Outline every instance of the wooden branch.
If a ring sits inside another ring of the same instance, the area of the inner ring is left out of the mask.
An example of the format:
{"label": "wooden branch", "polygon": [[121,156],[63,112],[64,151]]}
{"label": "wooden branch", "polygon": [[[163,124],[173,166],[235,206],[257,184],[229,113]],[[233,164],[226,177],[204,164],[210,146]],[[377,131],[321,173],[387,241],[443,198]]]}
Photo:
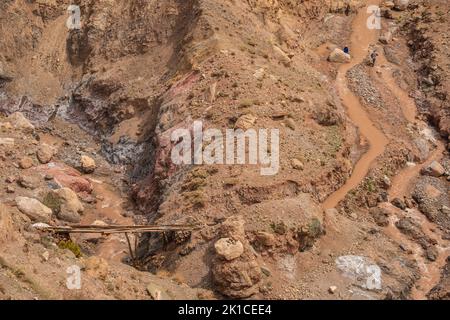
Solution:
{"label": "wooden branch", "polygon": [[199,225],[130,225],[126,226],[116,225],[104,226],[82,225],[74,225],[72,226],[50,226],[42,229],[42,230],[58,233],[99,233],[103,234],[126,233],[154,233],[172,231],[190,231],[199,229],[202,227]]}

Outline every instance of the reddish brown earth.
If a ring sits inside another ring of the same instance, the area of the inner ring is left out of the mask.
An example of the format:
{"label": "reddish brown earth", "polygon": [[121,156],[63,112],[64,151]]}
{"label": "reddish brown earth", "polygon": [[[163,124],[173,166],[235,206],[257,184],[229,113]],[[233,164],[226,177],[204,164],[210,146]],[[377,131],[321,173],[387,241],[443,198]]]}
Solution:
{"label": "reddish brown earth", "polygon": [[[410,1],[407,8],[395,9],[390,2],[373,0],[332,1],[244,0],[223,1],[65,0],[5,0],[0,5],[0,173],[2,184],[0,192],[0,299],[224,299],[449,299],[448,267],[450,222],[448,135],[449,3],[440,0]],[[196,120],[202,120],[204,128],[226,129],[238,127],[280,129],[280,169],[275,176],[261,176],[259,165],[175,165],[171,160],[173,130],[191,127]],[[60,236],[36,230],[32,225],[44,219],[49,225],[92,224],[122,225],[139,224],[199,224],[201,229],[131,237],[138,259],[132,262],[125,235],[74,234],[68,250]],[[380,267],[380,287],[370,287],[371,271],[345,269],[341,263],[359,257],[371,268]],[[67,266],[80,265],[84,284],[79,291],[66,288]],[[366,26],[368,4],[381,5],[382,30],[369,30]],[[81,30],[66,29],[68,3],[81,6]],[[34,199],[49,207],[50,213],[27,214],[16,197],[25,197],[38,208]],[[350,63],[334,63],[327,61],[332,49],[350,47]],[[374,48],[380,54],[374,67],[367,66],[368,55]],[[94,159],[95,169],[87,170],[82,164],[82,155]],[[35,127],[20,127],[17,112],[21,112]],[[57,197],[63,188],[73,196],[69,204]],[[42,161],[42,149],[53,149],[50,161]],[[223,254],[224,242],[232,249],[231,257]]]}

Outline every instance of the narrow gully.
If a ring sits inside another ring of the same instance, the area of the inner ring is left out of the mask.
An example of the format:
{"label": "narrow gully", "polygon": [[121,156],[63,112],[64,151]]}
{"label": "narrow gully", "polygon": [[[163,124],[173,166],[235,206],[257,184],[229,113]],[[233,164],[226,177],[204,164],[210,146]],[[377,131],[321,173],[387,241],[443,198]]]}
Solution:
{"label": "narrow gully", "polygon": [[343,186],[329,196],[322,205],[326,209],[335,208],[341,200],[345,198],[348,192],[358,186],[361,181],[365,178],[369,170],[371,164],[377,157],[383,153],[388,142],[387,138],[382,131],[377,128],[361,104],[358,97],[354,95],[348,87],[346,75],[349,70],[355,66],[363,62],[367,56],[370,45],[376,43],[378,36],[378,30],[367,28],[367,19],[371,15],[367,13],[367,6],[380,3],[378,1],[371,0],[366,7],[359,10],[352,23],[352,32],[350,40],[350,50],[352,56],[352,60],[349,64],[344,64],[339,68],[336,80],[336,86],[340,97],[346,109],[351,121],[358,127],[360,134],[369,142],[369,149],[360,159],[356,164],[350,177]]}

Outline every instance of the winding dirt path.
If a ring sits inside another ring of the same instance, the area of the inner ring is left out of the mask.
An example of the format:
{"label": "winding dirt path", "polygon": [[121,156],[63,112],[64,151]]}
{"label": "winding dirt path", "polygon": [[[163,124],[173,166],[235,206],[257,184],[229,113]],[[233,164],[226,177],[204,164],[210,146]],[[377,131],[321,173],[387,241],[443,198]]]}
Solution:
{"label": "winding dirt path", "polygon": [[[344,199],[348,192],[355,188],[366,176],[369,170],[371,164],[377,157],[383,153],[388,142],[387,138],[382,131],[377,128],[361,104],[358,97],[353,94],[348,87],[346,75],[348,70],[361,63],[367,57],[369,46],[376,43],[378,38],[378,30],[367,28],[367,20],[370,14],[367,14],[367,7],[360,9],[351,26],[353,31],[350,40],[350,52],[352,56],[352,60],[349,64],[344,64],[339,68],[336,80],[336,87],[343,103],[347,109],[347,113],[353,123],[357,126],[360,133],[369,143],[369,149],[360,159],[355,166],[351,176],[342,187],[329,196],[322,205],[326,209],[330,209],[336,207],[339,202]],[[370,0],[367,5],[379,4],[379,1]]]}
{"label": "winding dirt path", "polygon": [[[379,4],[378,0],[370,0],[365,8],[361,8],[352,24],[352,32],[350,44],[350,52],[352,56],[351,63],[342,65],[339,69],[336,81],[338,92],[351,120],[358,127],[360,134],[369,142],[369,149],[356,164],[351,176],[343,186],[327,198],[323,204],[324,210],[336,207],[341,200],[365,178],[373,161],[384,152],[385,148],[389,141],[382,131],[376,128],[358,98],[349,90],[346,77],[347,71],[362,62],[368,54],[369,46],[377,43],[378,37],[378,31],[367,29],[366,22],[368,17],[367,6],[373,4]],[[426,295],[439,281],[442,268],[450,251],[448,244],[443,241],[439,229],[425,218],[421,212],[415,209],[409,209],[407,214],[420,224],[424,233],[431,239],[435,239],[437,243],[438,255],[436,261],[430,262],[425,258],[423,250],[418,244],[399,231],[395,226],[395,222],[399,220],[405,213],[389,204],[385,203],[393,213],[390,224],[385,231],[386,235],[401,244],[407,243],[412,252],[412,258],[418,263],[420,277],[410,295],[412,299],[426,299]],[[445,148],[441,141],[437,141],[435,150],[431,151],[427,160],[420,164],[403,169],[393,179],[389,194],[390,198],[402,198],[409,193],[410,182],[419,175],[421,169],[435,160],[440,160],[442,152]],[[377,63],[384,68],[377,67],[381,72],[382,79],[394,96],[398,99],[400,107],[406,120],[411,123],[418,123],[416,116],[417,111],[415,103],[404,90],[399,87],[392,76],[390,64],[381,52]],[[424,128],[427,124],[420,122]]]}

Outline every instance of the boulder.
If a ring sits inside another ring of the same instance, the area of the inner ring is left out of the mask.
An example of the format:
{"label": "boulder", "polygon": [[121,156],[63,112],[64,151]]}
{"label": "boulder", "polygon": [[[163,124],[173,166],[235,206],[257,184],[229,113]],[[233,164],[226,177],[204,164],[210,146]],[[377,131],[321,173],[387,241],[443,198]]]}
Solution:
{"label": "boulder", "polygon": [[352,281],[353,285],[369,290],[378,290],[382,289],[382,272],[381,268],[377,265],[369,258],[362,256],[349,255],[347,256],[340,256],[334,260],[337,268],[344,276]]}
{"label": "boulder", "polygon": [[238,259],[224,263],[216,262],[212,267],[212,275],[218,290],[226,296],[233,298],[240,299],[249,297],[258,291],[258,285],[261,280],[262,276],[261,268],[254,258],[246,257],[243,259]]}
{"label": "boulder", "polygon": [[39,161],[43,164],[49,163],[51,160],[54,154],[54,152],[53,148],[48,145],[44,143],[39,148],[37,152],[37,156]]}
{"label": "boulder", "polygon": [[44,176],[49,175],[53,176],[54,181],[59,185],[63,187],[67,187],[71,189],[77,193],[81,192],[85,192],[89,194],[92,192],[92,185],[90,181],[82,177],[80,172],[71,167],[61,163],[50,162],[50,163],[36,167],[36,170]]}
{"label": "boulder", "polygon": [[234,298],[246,298],[257,292],[262,276],[261,268],[257,262],[255,253],[248,242],[245,238],[245,222],[242,216],[232,216],[223,222],[221,226],[220,235],[226,236],[215,243],[215,248],[217,253],[217,257],[214,261],[211,269],[214,282],[216,283],[218,291],[226,296]]}
{"label": "boulder", "polygon": [[340,49],[339,48],[335,48],[330,54],[328,58],[328,59],[330,62],[341,63],[346,63],[350,61],[351,60],[351,56]]}
{"label": "boulder", "polygon": [[66,210],[62,210],[57,214],[57,218],[64,221],[72,223],[79,223],[81,220],[81,215],[76,212]]}
{"label": "boulder", "polygon": [[82,204],[79,200],[77,195],[74,191],[69,188],[62,188],[55,191],[54,192],[59,196],[63,203],[62,205],[68,210],[76,212],[81,213],[85,210]]}
{"label": "boulder", "polygon": [[239,240],[235,240],[228,238],[221,238],[216,242],[214,246],[217,254],[221,257],[229,261],[233,260],[241,256],[244,251],[244,249],[243,245]]}
{"label": "boulder", "polygon": [[16,112],[7,117],[8,120],[15,129],[24,130],[22,131],[29,132],[33,132],[35,128],[29,120],[20,112]]}
{"label": "boulder", "polygon": [[47,223],[51,220],[52,210],[37,200],[32,198],[22,197],[17,197],[15,200],[17,206],[20,211],[34,221]]}
{"label": "boulder", "polygon": [[373,207],[375,208],[371,208],[369,211],[373,218],[376,224],[381,227],[387,227],[389,224],[389,219],[390,215],[388,211],[386,209],[378,207]]}
{"label": "boulder", "polygon": [[96,168],[96,164],[94,160],[91,158],[85,155],[83,155],[80,160],[81,164],[81,168],[83,172],[88,174],[94,172]]}
{"label": "boulder", "polygon": [[52,199],[52,202],[56,204],[54,210],[56,213],[58,218],[62,220],[74,223],[79,223],[81,218],[80,215],[84,210],[84,207],[78,198],[77,194],[69,188],[63,188],[53,191],[51,191],[51,195],[45,199]]}
{"label": "boulder", "polygon": [[435,177],[439,177],[443,175],[445,173],[445,169],[439,162],[435,161],[433,161],[430,165],[425,168],[421,170],[421,174]]}

